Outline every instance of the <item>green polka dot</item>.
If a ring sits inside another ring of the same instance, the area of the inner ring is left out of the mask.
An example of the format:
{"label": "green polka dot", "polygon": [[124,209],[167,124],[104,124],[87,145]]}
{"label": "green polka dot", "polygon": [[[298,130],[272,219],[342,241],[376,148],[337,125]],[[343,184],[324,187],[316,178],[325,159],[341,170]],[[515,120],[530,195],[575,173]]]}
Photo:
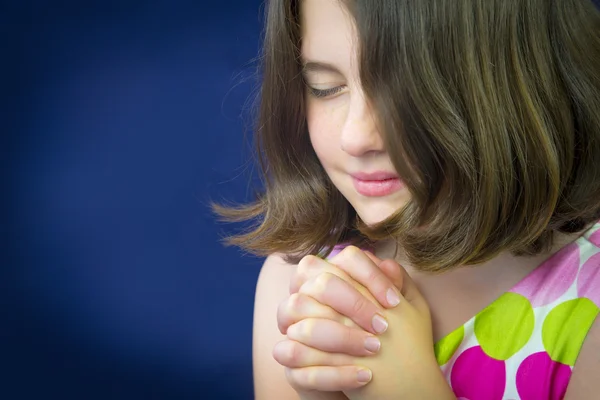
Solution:
{"label": "green polka dot", "polygon": [[434,349],[437,361],[440,366],[446,364],[452,357],[462,342],[464,335],[464,326],[460,327],[439,341],[435,344]]}
{"label": "green polka dot", "polygon": [[504,361],[511,357],[527,343],[533,332],[535,320],[534,313],[531,304],[524,296],[509,292],[504,294],[476,316],[474,327],[475,334],[483,351],[490,357]]}
{"label": "green polka dot", "polygon": [[542,331],[542,338],[545,350],[553,361],[572,366],[574,365],[580,350],[587,334],[600,310],[592,301],[586,298],[580,298],[567,301],[555,307],[547,316],[543,324]]}

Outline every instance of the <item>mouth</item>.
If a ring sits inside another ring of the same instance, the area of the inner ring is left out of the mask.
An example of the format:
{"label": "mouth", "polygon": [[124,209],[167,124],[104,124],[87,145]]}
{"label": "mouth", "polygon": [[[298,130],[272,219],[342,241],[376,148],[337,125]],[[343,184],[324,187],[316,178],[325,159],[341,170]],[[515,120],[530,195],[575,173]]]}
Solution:
{"label": "mouth", "polygon": [[371,197],[380,197],[389,195],[398,191],[403,187],[402,181],[400,179],[396,174],[385,172],[375,172],[377,173],[365,174],[367,173],[352,174],[353,184],[358,193],[364,196]]}

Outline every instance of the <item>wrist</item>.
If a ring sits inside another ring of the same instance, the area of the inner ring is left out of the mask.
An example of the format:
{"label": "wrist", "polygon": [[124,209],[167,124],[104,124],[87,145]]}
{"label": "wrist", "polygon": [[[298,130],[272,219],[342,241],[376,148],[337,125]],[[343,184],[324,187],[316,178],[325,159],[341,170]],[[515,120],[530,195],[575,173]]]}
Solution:
{"label": "wrist", "polygon": [[422,368],[419,372],[419,379],[415,379],[415,386],[409,398],[417,400],[429,400],[433,399],[440,400],[455,400],[457,399],[451,387],[439,366],[434,356],[431,360],[422,362]]}
{"label": "wrist", "polygon": [[457,398],[454,393],[446,379],[441,371],[438,366],[437,371],[439,372],[436,374],[435,381],[432,385],[433,390],[430,394],[428,398],[433,398],[441,400],[456,400]]}

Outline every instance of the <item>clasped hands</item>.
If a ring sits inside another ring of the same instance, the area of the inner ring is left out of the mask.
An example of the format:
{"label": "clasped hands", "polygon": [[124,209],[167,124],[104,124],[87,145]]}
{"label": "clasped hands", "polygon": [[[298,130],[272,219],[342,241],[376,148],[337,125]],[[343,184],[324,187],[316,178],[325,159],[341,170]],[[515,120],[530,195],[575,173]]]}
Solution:
{"label": "clasped hands", "polygon": [[406,271],[395,260],[382,260],[370,253],[349,245],[337,255],[328,260],[313,256],[303,257],[290,281],[290,296],[279,306],[277,318],[279,330],[288,337],[273,348],[273,356],[285,369],[288,382],[300,395],[302,399],[407,399],[455,399],[441,372],[435,357],[429,307]]}

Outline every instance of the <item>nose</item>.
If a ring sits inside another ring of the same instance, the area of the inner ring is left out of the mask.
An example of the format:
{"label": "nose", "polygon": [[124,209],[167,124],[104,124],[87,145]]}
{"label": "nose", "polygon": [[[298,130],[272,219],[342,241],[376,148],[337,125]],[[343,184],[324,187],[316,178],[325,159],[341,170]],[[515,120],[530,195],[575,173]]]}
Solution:
{"label": "nose", "polygon": [[341,149],[351,156],[358,157],[371,153],[375,153],[384,151],[383,140],[378,130],[375,116],[368,101],[366,101],[362,93],[358,93],[354,96],[351,96],[350,104],[345,122],[342,129],[341,140]]}

